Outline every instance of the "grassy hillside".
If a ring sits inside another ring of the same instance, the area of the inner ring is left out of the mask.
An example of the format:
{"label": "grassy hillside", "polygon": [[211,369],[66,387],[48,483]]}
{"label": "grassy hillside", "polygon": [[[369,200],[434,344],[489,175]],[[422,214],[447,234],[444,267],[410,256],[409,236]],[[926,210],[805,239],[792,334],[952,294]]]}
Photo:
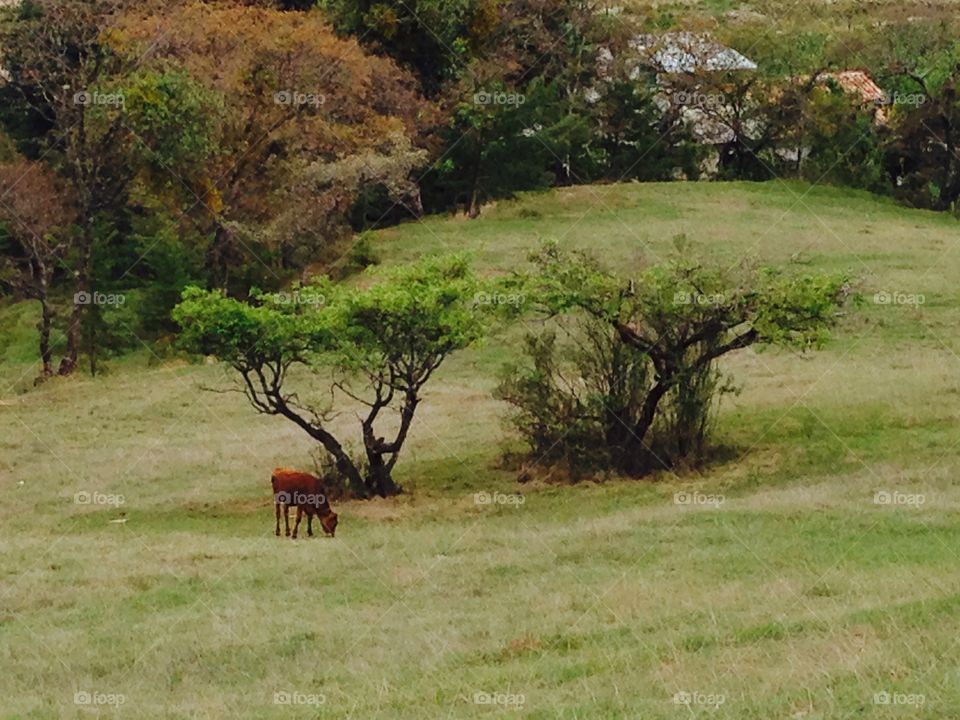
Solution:
{"label": "grassy hillside", "polygon": [[649,3],[644,0],[628,0],[622,6],[641,11],[653,7],[662,14],[669,14],[688,18],[691,12],[704,16],[722,18],[727,22],[766,17],[786,24],[784,30],[795,25],[817,31],[848,30],[852,27],[865,27],[893,19],[948,18],[957,6],[957,0],[869,0],[795,0],[786,4],[775,0],[671,0]]}
{"label": "grassy hillside", "polygon": [[[855,273],[867,301],[821,354],[746,351],[725,365],[744,390],[723,406],[717,434],[730,459],[699,474],[565,487],[539,483],[519,486],[498,459],[514,441],[498,420],[504,411],[489,395],[497,370],[516,347],[516,332],[459,356],[443,369],[416,419],[410,452],[398,464],[397,478],[410,492],[397,500],[342,504],[337,539],[275,539],[268,470],[278,464],[310,466],[308,438],[284,421],[256,416],[240,395],[202,392],[229,383],[226,368],[152,360],[147,350],[113,365],[109,375],[30,386],[31,308],[0,310],[0,558],[0,718],[187,717],[312,718],[848,718],[949,718],[959,705],[960,543],[957,428],[960,409],[959,225],[943,216],[910,211],[862,194],[787,183],[584,186],[499,204],[477,221],[435,217],[382,232],[374,242],[385,263],[401,263],[425,253],[468,248],[487,273],[511,270],[544,237],[591,249],[612,266],[654,261],[671,251],[673,236],[685,233],[707,255],[729,263],[744,257]],[[874,303],[874,293],[924,295],[920,306]],[[125,696],[123,706],[83,704],[84,693]],[[123,504],[78,504],[77,493],[122,496]],[[676,492],[716,496],[720,505],[677,503]],[[477,504],[474,493],[505,493],[514,504]],[[491,693],[498,704],[476,703],[475,693]],[[894,495],[900,504],[876,503],[877,493]]]}

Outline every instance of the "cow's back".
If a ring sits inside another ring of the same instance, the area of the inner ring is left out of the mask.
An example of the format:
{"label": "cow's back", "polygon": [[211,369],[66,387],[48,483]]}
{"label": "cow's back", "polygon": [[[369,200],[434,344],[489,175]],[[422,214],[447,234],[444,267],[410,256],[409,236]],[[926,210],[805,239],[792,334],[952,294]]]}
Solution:
{"label": "cow's back", "polygon": [[[315,498],[315,502],[310,504],[310,509],[315,508],[322,514],[330,511],[329,504],[325,497],[325,489],[320,479],[310,474],[288,468],[275,468],[272,474],[271,482],[275,496],[280,493],[285,493],[289,497],[294,497],[298,495],[302,497],[310,496]],[[307,509],[307,505],[303,506]]]}
{"label": "cow's back", "polygon": [[276,468],[273,472],[271,478],[271,482],[274,492],[300,492],[305,494],[316,493],[320,484],[319,479],[312,475],[288,468]]}

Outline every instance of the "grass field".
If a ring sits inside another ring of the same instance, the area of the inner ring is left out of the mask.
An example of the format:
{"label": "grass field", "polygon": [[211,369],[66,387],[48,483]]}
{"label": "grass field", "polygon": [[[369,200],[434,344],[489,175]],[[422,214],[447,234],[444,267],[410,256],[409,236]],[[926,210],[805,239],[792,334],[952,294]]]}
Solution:
{"label": "grass field", "polygon": [[[438,217],[381,232],[374,242],[386,264],[405,262],[425,253],[468,248],[486,273],[514,269],[542,238],[591,249],[613,267],[652,262],[670,252],[674,235],[685,234],[719,263],[750,256],[809,269],[846,269],[856,276],[866,303],[845,319],[825,351],[804,357],[781,351],[742,352],[724,366],[744,389],[723,405],[716,432],[730,459],[697,474],[563,486],[537,482],[520,486],[499,459],[516,442],[499,422],[504,409],[489,397],[498,368],[514,352],[515,332],[460,355],[442,369],[417,417],[409,451],[396,470],[408,493],[395,500],[341,503],[337,538],[275,539],[268,471],[277,464],[309,467],[310,441],[288,422],[255,415],[241,396],[201,391],[230,381],[224,367],[156,361],[147,349],[112,364],[109,375],[31,386],[29,307],[5,307],[0,313],[0,716],[10,718],[660,718],[960,718],[960,356],[960,225],[946,217],[904,209],[863,194],[788,183],[580,186],[497,205],[476,222]],[[477,503],[477,492],[513,502]],[[920,305],[900,304],[906,295],[923,295]]]}

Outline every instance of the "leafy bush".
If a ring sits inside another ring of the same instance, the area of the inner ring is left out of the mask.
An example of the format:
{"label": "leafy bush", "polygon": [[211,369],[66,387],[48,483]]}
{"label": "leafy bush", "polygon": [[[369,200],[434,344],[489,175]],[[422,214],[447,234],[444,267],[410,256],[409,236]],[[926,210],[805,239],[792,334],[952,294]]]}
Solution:
{"label": "leafy bush", "polygon": [[719,397],[732,389],[723,379],[714,363],[688,371],[685,378],[674,385],[663,399],[642,455],[635,457],[632,430],[638,423],[652,380],[652,368],[644,353],[623,343],[609,324],[581,313],[560,343],[556,329],[525,337],[524,360],[506,366],[495,395],[515,408],[509,420],[528,444],[533,457],[548,464],[563,466],[576,478],[593,471],[613,469],[636,474],[682,466],[695,468],[707,457],[707,438]]}
{"label": "leafy bush", "polygon": [[[538,461],[563,464],[576,474],[589,470],[612,470],[637,476],[658,468],[696,465],[704,460],[713,413],[719,396],[731,389],[716,367],[720,357],[755,344],[777,344],[803,350],[821,346],[850,290],[845,276],[790,276],[779,270],[741,268],[740,273],[710,268],[682,257],[648,269],[628,281],[601,269],[594,259],[582,254],[568,255],[549,244],[534,258],[539,271],[514,278],[525,294],[551,315],[573,314],[574,328],[565,344],[558,344],[555,331],[526,339],[526,361],[507,368],[496,395],[515,407],[512,421]],[[686,245],[679,245],[680,255],[688,255]]]}

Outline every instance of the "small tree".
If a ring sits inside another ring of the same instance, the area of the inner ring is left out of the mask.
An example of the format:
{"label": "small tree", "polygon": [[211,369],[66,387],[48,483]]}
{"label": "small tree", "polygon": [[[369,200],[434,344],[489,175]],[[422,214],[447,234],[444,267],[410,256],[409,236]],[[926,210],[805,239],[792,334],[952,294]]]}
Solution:
{"label": "small tree", "polygon": [[[415,265],[391,270],[382,281],[362,290],[325,283],[273,295],[256,294],[250,303],[189,287],[173,314],[183,331],[181,341],[190,350],[213,354],[232,365],[240,375],[240,386],[255,409],[262,413],[285,417],[319,442],[331,457],[355,497],[386,496],[402,492],[391,475],[409,433],[425,385],[449,355],[481,338],[482,314],[472,305],[478,285],[463,256],[427,259]],[[296,365],[315,372],[330,371],[327,396],[340,394],[365,408],[359,418],[365,462],[355,461],[327,427],[332,415],[332,402],[321,408],[290,389]],[[387,440],[382,424],[392,414],[395,433]]]}
{"label": "small tree", "polygon": [[680,109],[671,106],[663,108],[657,104],[654,79],[642,75],[640,79],[631,78],[616,80],[600,86],[599,99],[593,111],[599,122],[595,145],[602,155],[605,174],[615,180],[636,179],[644,181],[673,179],[678,171],[693,179],[699,176],[703,150],[695,143],[689,128],[685,126]]}
{"label": "small tree", "polygon": [[774,344],[805,350],[822,344],[850,290],[845,276],[791,276],[779,270],[742,268],[740,273],[717,270],[683,258],[650,268],[628,281],[600,268],[594,260],[582,254],[569,255],[548,244],[535,258],[539,272],[520,279],[526,296],[537,301],[550,316],[574,312],[587,319],[574,338],[581,347],[566,366],[553,350],[553,341],[531,341],[529,354],[534,363],[510,369],[498,394],[517,408],[517,426],[536,452],[562,456],[571,442],[601,458],[600,465],[638,476],[653,467],[697,460],[702,451],[709,413],[723,385],[715,363],[723,356],[755,344]]}

